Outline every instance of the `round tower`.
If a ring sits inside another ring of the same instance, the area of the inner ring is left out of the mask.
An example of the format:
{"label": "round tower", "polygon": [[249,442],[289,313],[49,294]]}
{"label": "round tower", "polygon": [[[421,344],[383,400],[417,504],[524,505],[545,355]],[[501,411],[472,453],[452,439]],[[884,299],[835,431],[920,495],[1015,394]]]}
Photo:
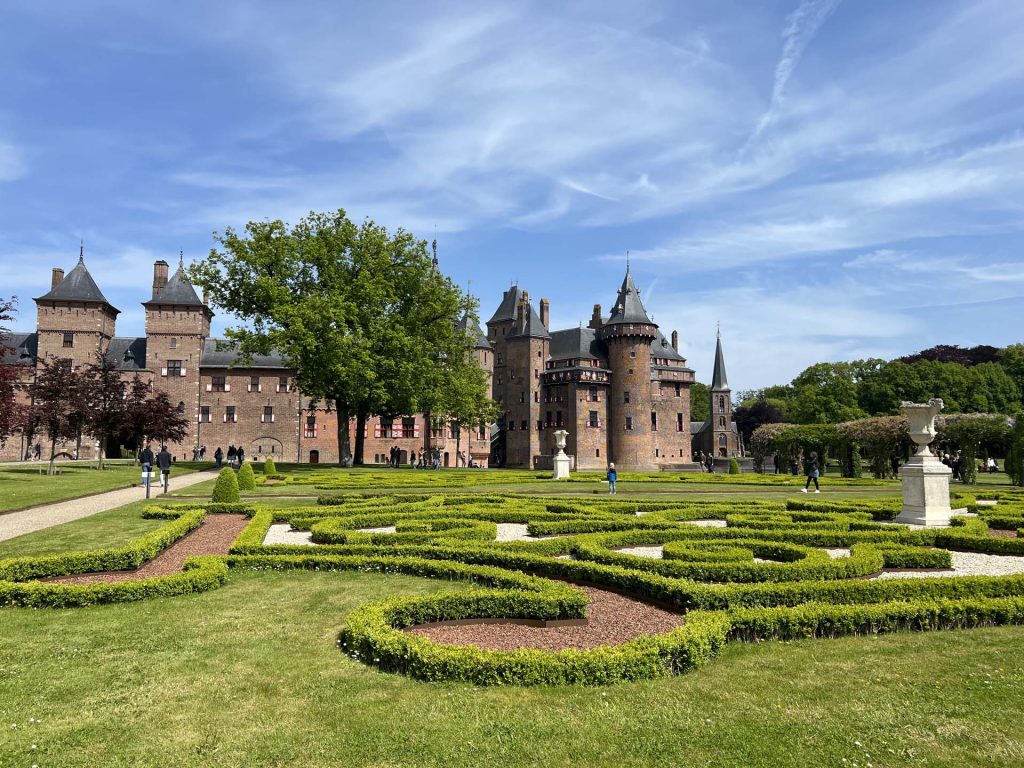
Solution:
{"label": "round tower", "polygon": [[609,459],[619,469],[645,470],[656,469],[653,434],[657,426],[651,387],[651,344],[658,336],[658,327],[648,315],[640,300],[639,292],[628,269],[609,319],[600,329],[600,337],[607,347],[611,381],[607,431],[609,446]]}

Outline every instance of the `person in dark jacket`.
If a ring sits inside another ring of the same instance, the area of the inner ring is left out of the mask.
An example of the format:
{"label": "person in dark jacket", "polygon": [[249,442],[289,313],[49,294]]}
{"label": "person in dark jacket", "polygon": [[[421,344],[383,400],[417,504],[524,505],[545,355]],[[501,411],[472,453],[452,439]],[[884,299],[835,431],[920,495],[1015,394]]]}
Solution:
{"label": "person in dark jacket", "polygon": [[807,493],[812,480],[815,486],[815,493],[820,493],[819,478],[820,472],[818,462],[818,456],[816,452],[811,452],[810,456],[807,462],[807,481],[802,492]]}
{"label": "person in dark jacket", "polygon": [[236,455],[236,449],[233,444],[229,446],[227,452],[226,457],[228,465],[233,468],[235,463]]}
{"label": "person in dark jacket", "polygon": [[242,447],[238,447],[236,452],[236,456],[237,464],[240,469],[244,461],[244,451]]}
{"label": "person in dark jacket", "polygon": [[150,444],[147,443],[139,455],[139,460],[142,467],[142,471],[144,479],[144,486],[148,487],[150,483],[149,475],[152,469],[155,459]]}
{"label": "person in dark jacket", "polygon": [[166,445],[162,445],[160,452],[156,457],[156,461],[161,473],[161,477],[164,493],[168,493],[169,483],[169,478],[172,462],[172,457]]}
{"label": "person in dark jacket", "polygon": [[216,468],[219,469],[221,468],[224,456],[222,449],[218,446],[214,453],[214,459],[216,463]]}

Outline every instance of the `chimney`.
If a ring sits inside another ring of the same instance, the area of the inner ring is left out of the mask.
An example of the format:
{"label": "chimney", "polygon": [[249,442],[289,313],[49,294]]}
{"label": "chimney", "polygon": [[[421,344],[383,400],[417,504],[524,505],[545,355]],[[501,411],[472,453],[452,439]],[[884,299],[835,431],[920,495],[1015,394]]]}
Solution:
{"label": "chimney", "polygon": [[542,298],[540,302],[540,316],[541,322],[545,329],[549,331],[549,309],[550,307],[548,299]]}
{"label": "chimney", "polygon": [[588,327],[595,330],[599,330],[602,325],[601,304],[594,304],[592,317]]}
{"label": "chimney", "polygon": [[168,276],[169,266],[167,262],[163,260],[159,260],[154,263],[153,292],[153,298],[157,298],[168,281]]}
{"label": "chimney", "polygon": [[51,290],[57,287],[61,283],[64,278],[64,270],[60,268],[52,268],[51,285]]}
{"label": "chimney", "polygon": [[674,350],[678,353],[678,331],[673,329],[671,336],[671,344]]}

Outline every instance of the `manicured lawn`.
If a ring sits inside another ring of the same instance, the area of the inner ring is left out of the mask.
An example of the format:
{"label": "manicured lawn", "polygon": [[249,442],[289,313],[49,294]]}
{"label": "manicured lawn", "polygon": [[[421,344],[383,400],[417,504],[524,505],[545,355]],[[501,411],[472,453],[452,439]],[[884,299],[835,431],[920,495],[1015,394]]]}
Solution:
{"label": "manicured lawn", "polygon": [[145,519],[141,517],[142,510],[151,503],[144,500],[126,506],[98,513],[92,516],[0,542],[0,559],[10,557],[49,554],[71,551],[108,548],[123,545],[166,522],[154,519]]}
{"label": "manicured lawn", "polygon": [[[102,472],[92,466],[79,463],[59,465],[62,474],[52,476],[45,475],[46,462],[0,467],[0,513],[133,486],[140,483],[141,469],[124,463],[108,464]],[[180,462],[175,464],[174,472],[177,476],[195,471],[195,464]]]}
{"label": "manicured lawn", "polygon": [[475,688],[457,684],[426,684],[372,670],[339,654],[334,642],[347,610],[390,593],[421,594],[453,587],[444,582],[371,573],[234,573],[228,586],[205,594],[141,603],[101,606],[72,611],[3,609],[0,641],[0,765],[79,766],[618,766],[682,765],[751,766],[1004,766],[1024,763],[1024,629],[1018,627],[754,645],[730,644],[720,659],[698,672],[677,678],[599,688]]}

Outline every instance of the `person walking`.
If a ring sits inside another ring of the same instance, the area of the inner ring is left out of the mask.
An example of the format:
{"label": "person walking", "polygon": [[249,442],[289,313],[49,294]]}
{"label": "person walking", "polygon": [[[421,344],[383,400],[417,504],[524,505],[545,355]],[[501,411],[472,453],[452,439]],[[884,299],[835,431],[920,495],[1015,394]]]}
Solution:
{"label": "person walking", "polygon": [[815,487],[815,493],[820,493],[820,488],[818,479],[820,474],[818,462],[818,457],[817,453],[812,451],[808,460],[806,468],[807,474],[807,480],[804,488],[802,492],[807,493],[810,485],[813,479]]}
{"label": "person walking", "polygon": [[218,445],[214,453],[214,459],[216,463],[216,468],[220,469],[222,466],[224,455],[222,450]]}
{"label": "person walking", "polygon": [[142,471],[144,480],[144,484],[148,491],[150,485],[150,475],[154,462],[154,455],[150,444],[147,443],[139,455],[139,460],[142,467]]}
{"label": "person walking", "polygon": [[172,457],[166,445],[162,445],[159,453],[155,459],[160,470],[162,483],[165,495],[169,490],[169,478],[172,462]]}
{"label": "person walking", "polygon": [[234,468],[235,461],[236,457],[236,451],[235,447],[232,443],[228,448],[226,456],[227,462],[229,467]]}
{"label": "person walking", "polygon": [[609,495],[616,495],[617,490],[616,486],[617,482],[617,472],[614,463],[610,463],[608,469],[606,477],[609,485]]}
{"label": "person walking", "polygon": [[236,451],[236,459],[239,470],[244,462],[244,457],[245,453],[243,447],[238,447]]}

